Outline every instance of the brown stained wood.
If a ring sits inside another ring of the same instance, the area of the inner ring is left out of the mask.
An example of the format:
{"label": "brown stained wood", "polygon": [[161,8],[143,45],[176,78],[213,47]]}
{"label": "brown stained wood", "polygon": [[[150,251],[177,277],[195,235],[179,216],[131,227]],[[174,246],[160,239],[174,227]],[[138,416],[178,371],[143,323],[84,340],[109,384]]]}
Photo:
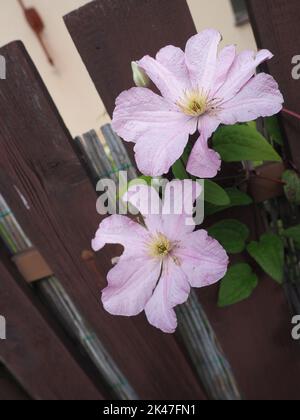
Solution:
{"label": "brown stained wood", "polygon": [[284,185],[282,181],[282,176],[286,169],[285,163],[279,162],[277,163],[267,163],[255,169],[255,175],[251,176],[248,183],[248,192],[251,196],[255,203],[262,203],[268,200],[284,195]]}
{"label": "brown stained wood", "polygon": [[[26,391],[31,398],[38,400],[100,400],[104,398],[73,358],[47,323],[27,295],[17,283],[2,261],[0,261],[0,314],[6,318],[6,340],[0,340],[0,360],[14,376]],[[6,385],[6,393],[16,391],[16,387],[11,383]],[[19,390],[19,400],[23,393]],[[0,391],[0,395],[5,395],[5,391]]]}
{"label": "brown stained wood", "polygon": [[[270,49],[275,56],[272,60],[267,63],[265,67],[275,78],[278,82],[285,98],[285,108],[300,114],[300,80],[294,80],[292,76],[292,70],[295,65],[291,63],[294,56],[300,55],[300,38],[299,31],[300,9],[300,0],[247,0],[254,32],[257,42],[259,48],[265,48]],[[300,121],[283,113],[281,118],[283,127],[287,136],[292,161],[300,171]]]}
{"label": "brown stained wood", "polygon": [[[65,17],[66,25],[100,95],[111,116],[116,98],[120,92],[133,86],[130,62],[147,54],[154,55],[162,47],[169,44],[183,47],[187,39],[196,32],[192,19],[185,0],[99,0],[91,3]],[[231,363],[244,396],[250,398],[285,396],[298,394],[298,390],[294,388],[295,377],[299,376],[298,363],[295,359],[298,348],[289,338],[290,326],[289,313],[284,295],[281,289],[267,279],[260,287],[256,295],[247,302],[225,310],[217,309],[217,286],[199,291],[199,295],[215,328],[218,337]],[[263,229],[261,216],[250,208],[246,209],[229,210],[224,217],[241,219],[250,226],[256,239]],[[265,10],[272,7],[273,0],[267,1],[256,0],[257,8]],[[295,369],[290,382],[288,372],[284,374],[285,365],[289,371],[293,360],[296,364]],[[267,12],[263,19],[264,25],[269,26]],[[281,373],[284,382],[276,388]],[[289,77],[291,73],[291,66],[285,76]],[[271,34],[268,43],[274,42]],[[296,110],[299,105],[290,103]],[[297,125],[294,121],[290,120],[288,124]],[[216,221],[224,216],[218,215]],[[292,62],[290,57],[285,63]],[[299,54],[300,48],[294,54]]]}
{"label": "brown stained wood", "polygon": [[139,59],[148,54],[154,56],[160,48],[170,44],[183,47],[190,36],[195,34],[196,30],[189,9],[185,0],[96,0],[65,16],[65,23],[97,89],[110,115],[114,108],[116,98],[123,90],[131,88],[134,84],[132,79],[131,62]]}
{"label": "brown stained wood", "polygon": [[23,390],[13,377],[4,367],[0,365],[0,401],[4,401],[29,400],[28,396]]}
{"label": "brown stained wood", "polygon": [[[170,44],[184,48],[188,38],[196,33],[196,29],[186,1],[181,0],[96,0],[65,16],[65,23],[100,96],[108,112],[112,116],[115,104],[115,100],[121,92],[134,86],[131,68],[131,62],[139,59],[148,54],[154,56],[163,47]],[[133,143],[126,143],[131,158],[133,158]]]}
{"label": "brown stained wood", "polygon": [[0,52],[7,60],[8,78],[0,84],[0,190],[7,200],[27,234],[44,257],[67,291],[95,330],[112,356],[141,398],[148,399],[162,398],[177,399],[205,399],[203,393],[189,364],[180,350],[173,336],[166,335],[148,325],[144,316],[129,319],[110,316],[103,310],[100,300],[100,292],[105,284],[105,276],[110,266],[110,259],[116,251],[98,253],[97,262],[104,276],[89,269],[87,264],[81,259],[82,251],[90,248],[90,242],[100,221],[100,217],[96,212],[96,194],[71,145],[72,140],[31,61],[21,43],[16,42],[2,48]]}
{"label": "brown stained wood", "polygon": [[269,278],[261,274],[259,285],[250,299],[228,308],[218,309],[216,305],[218,293],[218,286],[213,286],[200,291],[199,296],[222,345],[224,351],[231,365],[243,396],[247,400],[300,400],[300,369],[299,344],[291,339],[291,315],[282,288]]}
{"label": "brown stained wood", "polygon": [[[230,307],[219,309],[217,305],[219,285],[201,289],[198,294],[200,300],[203,305],[232,367],[243,397],[247,400],[279,400],[300,399],[300,352],[299,344],[291,339],[291,326],[291,316],[283,288],[265,275],[246,253],[242,255],[231,256],[231,263],[246,262],[252,265],[259,278],[259,286],[254,292],[251,298]],[[217,217],[213,216],[211,223],[221,219],[238,219],[249,227],[251,234],[250,240],[257,240],[264,231],[264,227],[258,206],[253,205],[248,207],[243,207],[227,210]]]}
{"label": "brown stained wood", "polygon": [[[147,54],[154,55],[163,45],[171,44],[183,47],[188,37],[195,33],[195,28],[184,0],[132,0],[128,1],[110,0],[98,0],[64,17],[66,24],[80,54],[110,115],[114,108],[115,97],[123,90],[130,88],[133,84],[129,62]],[[263,283],[252,299],[234,307],[224,310],[217,309],[217,294],[218,286],[202,290],[199,294],[224,348],[233,366],[237,379],[246,398],[262,398],[287,397],[291,395],[300,396],[294,382],[299,375],[298,348],[290,339],[290,318],[283,291],[271,281],[262,279]],[[295,49],[292,55],[299,54],[300,48],[287,44],[296,36],[284,40],[284,44],[269,18],[276,8],[278,25],[286,25],[285,31],[290,33],[289,20],[293,19],[292,32],[297,31],[299,15],[284,17],[282,23],[280,10],[289,8],[291,3],[293,8],[299,8],[300,1],[264,0],[254,0],[261,23],[260,31],[267,31],[268,35],[264,37],[263,47],[269,47],[275,54],[279,47],[284,60],[284,66],[278,66],[278,58],[271,61],[272,71],[286,91],[285,95],[288,99],[288,105],[291,109],[299,112],[299,95],[294,93],[298,86],[294,81],[291,91],[285,86],[290,83],[291,65],[291,48]],[[243,209],[229,210],[226,217],[244,218],[244,222],[250,224],[256,240],[261,230],[262,218],[251,209],[247,210]],[[299,160],[300,154],[296,143],[299,138],[299,128],[295,120],[284,117],[292,148],[294,160]],[[294,362],[296,370],[289,375]],[[283,381],[279,384],[281,374]]]}

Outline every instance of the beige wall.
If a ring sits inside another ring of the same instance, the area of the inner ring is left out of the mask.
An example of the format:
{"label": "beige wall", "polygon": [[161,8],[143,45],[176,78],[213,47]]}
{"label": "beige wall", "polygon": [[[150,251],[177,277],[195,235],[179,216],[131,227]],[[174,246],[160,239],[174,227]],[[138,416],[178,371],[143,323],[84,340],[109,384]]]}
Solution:
{"label": "beige wall", "polygon": [[232,44],[236,44],[239,50],[247,49],[248,48],[255,49],[256,46],[252,30],[250,24],[244,24],[240,26],[235,26],[235,19],[230,0],[187,0],[198,31],[208,27],[212,27],[218,29],[223,35],[223,45]]}
{"label": "beige wall", "polygon": [[[89,2],[88,0],[24,0],[25,6],[33,6],[38,9],[46,24],[45,38],[55,62],[55,68],[50,66],[35,36],[25,22],[22,12],[16,0],[0,0],[0,46],[13,40],[21,39],[32,57],[72,135],[80,134],[92,128],[97,128],[104,122],[108,120],[102,103],[69,36],[62,19],[63,15]],[[236,43],[241,48],[254,48],[254,42],[250,26],[246,25],[239,27],[234,26],[234,17],[229,0],[188,0],[189,5],[198,30],[209,27],[215,27],[223,33],[225,43]]]}

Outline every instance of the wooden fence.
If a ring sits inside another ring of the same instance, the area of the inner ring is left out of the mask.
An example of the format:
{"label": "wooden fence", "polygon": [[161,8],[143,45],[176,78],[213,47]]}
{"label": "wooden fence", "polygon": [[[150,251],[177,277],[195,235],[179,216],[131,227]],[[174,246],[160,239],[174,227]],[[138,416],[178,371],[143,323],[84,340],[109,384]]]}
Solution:
{"label": "wooden fence", "polygon": [[[296,0],[282,1],[284,0],[247,0],[252,24],[257,42],[259,48],[266,48],[271,50],[276,57],[266,64],[265,68],[275,77],[284,93],[285,103],[285,107],[290,110],[299,114],[300,95],[299,80],[295,80],[292,76],[292,70],[294,66],[292,64],[293,57],[299,56],[300,52],[299,22],[300,10],[300,2]],[[300,121],[291,116],[283,115],[282,120],[283,127],[288,141],[291,159],[300,171],[299,135]]]}
{"label": "wooden fence", "polygon": [[[0,49],[7,62],[7,80],[0,82],[0,190],[29,238],[39,250],[70,297],[100,339],[105,348],[141,399],[189,399],[206,400],[207,396],[187,354],[176,336],[165,335],[148,325],[143,315],[130,319],[112,317],[103,310],[100,301],[100,291],[104,286],[111,259],[118,250],[117,246],[96,257],[97,272],[82,257],[84,251],[90,249],[90,242],[100,221],[95,209],[97,196],[79,157],[77,149],[29,56],[20,42],[14,42]],[[0,313],[8,318],[7,340],[0,343],[0,360],[21,386],[23,398],[42,399],[97,399],[110,398],[111,394],[86,361],[33,289],[21,279],[5,252],[1,251],[0,274]],[[111,115],[115,98],[122,90],[132,87],[130,62],[148,53],[153,54],[166,44],[183,46],[189,36],[195,33],[195,27],[185,0],[97,0],[64,17],[67,27],[96,87]],[[238,305],[222,310],[216,307],[217,286],[199,291],[198,296],[205,308],[232,366],[242,393],[246,399],[299,399],[300,349],[290,338],[290,319],[287,304],[282,289],[262,274],[260,285],[253,298]],[[284,28],[277,19],[279,9],[282,20],[288,14],[288,22],[300,16],[297,0],[286,2],[263,0],[270,5],[264,11],[269,15],[263,19],[259,16],[265,7],[258,6],[258,1],[250,0],[253,20],[264,47],[268,47],[268,39],[273,37],[273,24],[265,25],[265,20],[275,21],[278,40]],[[230,210],[230,216],[242,219],[252,228],[253,237],[257,237],[262,225],[258,208],[253,208],[241,214],[240,209]],[[285,124],[293,155],[300,151],[295,139],[300,127],[288,120]],[[297,101],[293,103],[292,87],[282,80],[282,87],[290,97],[290,107],[297,108]],[[292,39],[298,37],[296,24],[290,24]],[[6,375],[5,384],[16,392],[16,386]],[[269,47],[277,54],[282,54],[277,42]]]}

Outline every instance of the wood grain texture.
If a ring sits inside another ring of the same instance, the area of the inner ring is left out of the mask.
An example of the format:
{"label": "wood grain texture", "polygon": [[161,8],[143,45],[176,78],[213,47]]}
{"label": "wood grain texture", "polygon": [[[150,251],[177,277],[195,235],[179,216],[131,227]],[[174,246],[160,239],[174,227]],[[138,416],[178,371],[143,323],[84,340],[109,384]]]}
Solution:
{"label": "wood grain texture", "polygon": [[109,316],[103,309],[100,300],[100,291],[104,287],[107,270],[111,267],[110,258],[117,250],[99,253],[97,261],[103,276],[90,270],[81,259],[81,254],[84,249],[90,249],[90,242],[101,219],[96,212],[96,194],[72,147],[72,140],[30,59],[21,43],[13,43],[0,50],[1,54],[5,56],[8,66],[8,79],[1,84],[0,97],[0,189],[29,237],[42,254],[71,297],[95,330],[112,356],[141,398],[148,399],[162,398],[171,399],[205,399],[204,395],[189,364],[172,336],[165,335],[148,325],[144,316],[129,319]]}
{"label": "wood grain texture", "polygon": [[[267,48],[276,56],[264,66],[276,79],[284,96],[286,108],[300,114],[300,80],[294,80],[292,76],[292,70],[295,65],[292,64],[292,58],[300,53],[299,18],[300,20],[300,4],[299,0],[290,0],[286,1],[280,0],[247,0],[254,32],[257,42],[259,48]],[[291,159],[300,171],[300,121],[283,113],[281,118],[288,142]]]}
{"label": "wood grain texture", "polygon": [[124,90],[133,86],[133,81],[131,67],[131,62],[139,59],[147,54],[155,56],[159,49],[170,44],[183,47],[190,36],[195,34],[196,30],[188,7],[185,0],[96,0],[65,16],[65,23],[95,85],[110,115],[113,111],[116,97]]}
{"label": "wood grain texture", "polygon": [[[39,400],[99,400],[104,398],[73,358],[47,323],[27,295],[17,283],[5,266],[0,260],[0,312],[6,319],[7,339],[0,342],[0,360],[14,376],[32,399]],[[6,384],[6,391],[0,392],[7,396],[16,388],[11,382]],[[19,390],[19,398],[24,394]]]}
{"label": "wood grain texture", "polygon": [[15,380],[11,374],[2,366],[0,364],[0,401],[10,401],[29,400],[29,398],[27,394],[26,393]]}
{"label": "wood grain texture", "polygon": [[202,290],[199,294],[202,303],[216,332],[234,372],[242,394],[246,400],[300,400],[299,382],[300,368],[299,344],[291,339],[291,318],[282,288],[261,273],[259,285],[254,294],[250,299],[225,309],[217,309],[216,304],[218,293],[218,287],[214,286]]}
{"label": "wood grain texture", "polygon": [[[251,297],[245,301],[227,308],[217,309],[219,285],[199,290],[199,298],[204,307],[226,355],[233,369],[243,397],[247,400],[279,400],[300,399],[299,379],[300,375],[300,354],[299,343],[292,340],[291,333],[291,316],[283,288],[266,276],[246,253],[242,255],[231,256],[232,263],[248,262],[259,276],[259,285]],[[222,219],[230,218],[237,219],[249,227],[251,234],[251,240],[257,240],[265,229],[260,212],[260,206],[253,205],[248,207],[235,208],[226,211],[221,215]],[[220,216],[211,219],[211,223],[220,220]]]}
{"label": "wood grain texture", "polygon": [[[131,67],[131,62],[140,59],[147,54],[154,56],[163,47],[171,44],[183,48],[190,36],[196,34],[196,29],[188,7],[185,0],[96,0],[65,16],[65,23],[100,96],[108,112],[112,116],[117,96],[123,91],[134,86]],[[133,143],[126,143],[125,145],[134,163]]]}
{"label": "wood grain texture", "polygon": [[[169,44],[183,47],[187,39],[196,32],[192,19],[185,0],[99,0],[91,3],[65,17],[66,25],[100,95],[111,116],[116,98],[120,92],[133,86],[130,62],[140,58],[146,54],[155,55],[160,48]],[[198,295],[204,306],[236,374],[238,382],[245,398],[271,398],[299,394],[295,387],[295,380],[299,372],[297,362],[290,380],[288,373],[284,373],[285,365],[289,369],[298,349],[289,337],[290,325],[289,314],[284,295],[281,289],[267,279],[260,287],[257,294],[247,302],[225,310],[217,310],[217,286],[201,290]],[[255,239],[262,230],[262,217],[250,207],[247,211],[243,208],[226,212],[225,217],[240,219],[252,228]],[[266,1],[256,0],[259,8],[267,11],[266,3],[272,9],[273,0]],[[283,373],[283,383],[276,389],[276,384]],[[266,27],[268,18],[266,14],[263,19]],[[231,164],[230,173],[237,170]],[[257,355],[257,348],[262,354]],[[273,43],[272,34],[269,41]],[[217,220],[224,217],[218,215]],[[291,70],[289,66],[288,78]],[[296,121],[289,121],[293,125]],[[132,158],[132,149],[129,143]],[[238,315],[240,309],[242,316]],[[263,314],[269,310],[268,315]]]}

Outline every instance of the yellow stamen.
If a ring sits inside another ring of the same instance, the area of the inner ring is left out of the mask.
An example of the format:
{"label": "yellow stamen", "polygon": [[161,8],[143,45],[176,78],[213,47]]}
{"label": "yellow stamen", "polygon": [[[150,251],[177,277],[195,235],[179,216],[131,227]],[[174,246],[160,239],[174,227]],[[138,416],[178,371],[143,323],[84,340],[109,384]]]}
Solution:
{"label": "yellow stamen", "polygon": [[183,113],[189,116],[198,117],[204,114],[208,110],[209,106],[209,102],[208,95],[202,90],[196,90],[192,91],[185,91],[183,98],[180,99],[177,104],[179,106]]}
{"label": "yellow stamen", "polygon": [[170,240],[164,235],[160,233],[158,234],[153,239],[153,240],[150,244],[149,248],[150,252],[150,255],[155,258],[163,258],[167,256],[172,250],[173,246]]}

